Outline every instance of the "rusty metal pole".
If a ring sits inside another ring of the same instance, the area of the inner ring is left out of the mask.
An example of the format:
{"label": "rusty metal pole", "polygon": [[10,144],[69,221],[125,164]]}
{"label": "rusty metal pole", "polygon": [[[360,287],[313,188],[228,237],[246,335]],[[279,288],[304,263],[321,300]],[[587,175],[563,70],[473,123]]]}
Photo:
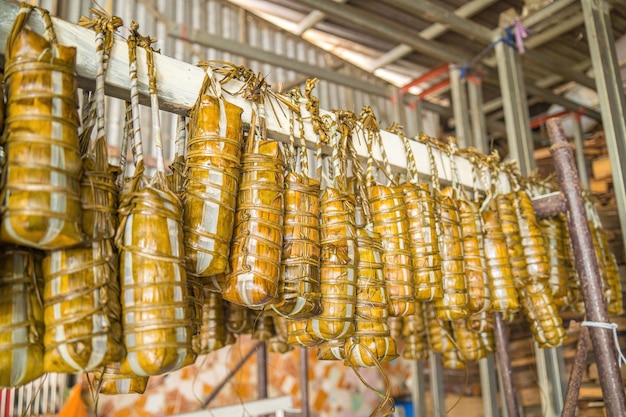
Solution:
{"label": "rusty metal pole", "polygon": [[494,329],[494,335],[496,347],[496,352],[497,362],[506,404],[507,417],[518,417],[520,416],[517,398],[515,390],[512,372],[508,339],[506,333],[502,315],[500,312],[494,312],[494,319],[495,324]]}
{"label": "rusty metal pole", "polygon": [[577,347],[568,383],[568,387],[566,393],[564,406],[562,412],[561,417],[574,417],[576,410],[583,375],[584,367],[586,363],[589,343],[589,333],[587,327],[582,327],[578,339]]}
{"label": "rusty metal pole", "polygon": [[[572,146],[567,141],[561,125],[559,119],[550,119],[547,123],[548,132],[552,145],[550,149],[553,158],[561,189],[566,199],[568,211],[568,224],[571,236],[575,260],[588,321],[602,323],[609,323],[606,301],[603,294],[602,283],[598,263],[593,246],[585,209]],[[626,403],[615,343],[611,329],[591,327],[589,331],[595,354],[605,406],[609,417],[621,417],[626,416]]]}

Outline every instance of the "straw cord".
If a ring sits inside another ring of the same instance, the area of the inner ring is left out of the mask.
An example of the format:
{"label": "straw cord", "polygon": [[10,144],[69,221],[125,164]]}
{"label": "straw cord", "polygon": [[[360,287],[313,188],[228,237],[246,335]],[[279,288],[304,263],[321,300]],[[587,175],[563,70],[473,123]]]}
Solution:
{"label": "straw cord", "polygon": [[399,136],[400,136],[403,142],[405,150],[407,163],[407,179],[409,183],[416,184],[419,182],[419,171],[417,167],[416,159],[409,138],[405,135],[401,126],[394,122],[391,126],[389,126],[386,130]]}
{"label": "straw cord", "polygon": [[441,191],[437,166],[434,156],[432,148],[432,141],[433,139],[422,133],[419,137],[419,142],[426,144],[427,154],[428,152],[429,164],[430,168],[431,180],[434,189],[437,193]]}
{"label": "straw cord", "polygon": [[131,24],[131,31],[127,39],[129,55],[129,68],[131,108],[133,132],[133,139],[134,161],[136,169],[135,177],[140,177],[143,173],[144,169],[142,139],[139,115],[139,97],[137,71],[137,55],[136,57],[138,38],[137,30],[139,26],[134,20]]}

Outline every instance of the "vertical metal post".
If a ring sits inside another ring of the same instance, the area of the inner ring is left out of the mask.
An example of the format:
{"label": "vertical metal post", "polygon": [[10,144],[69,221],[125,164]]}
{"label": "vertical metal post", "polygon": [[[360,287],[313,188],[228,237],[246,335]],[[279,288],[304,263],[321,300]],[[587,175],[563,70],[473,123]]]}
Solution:
{"label": "vertical metal post", "polygon": [[577,166],[579,174],[581,185],[585,189],[589,189],[589,177],[584,153],[583,132],[581,122],[581,116],[577,113],[573,113],[572,116],[573,135],[575,147],[575,151]]}
{"label": "vertical metal post", "polygon": [[522,74],[520,58],[517,50],[503,42],[498,42],[495,48],[502,96],[509,153],[510,157],[519,161],[522,175],[528,175],[534,168],[533,147],[526,93]]}
{"label": "vertical metal post", "polygon": [[459,148],[467,148],[472,141],[469,117],[467,93],[466,86],[467,82],[466,78],[460,76],[462,68],[451,65],[449,69],[450,86],[451,90],[453,111],[455,123],[455,128],[457,144]]}
{"label": "vertical metal post", "polygon": [[479,371],[480,375],[481,391],[483,402],[483,415],[486,417],[499,417],[500,415],[498,404],[498,382],[495,370],[495,365],[494,356],[491,354],[479,360]]}
{"label": "vertical metal post", "polygon": [[301,417],[309,417],[310,413],[309,402],[309,392],[308,369],[309,368],[308,361],[308,349],[303,347],[299,348],[300,364],[300,380],[301,402]]}
{"label": "vertical metal post", "polygon": [[542,349],[534,342],[534,348],[537,366],[538,376],[538,383],[540,391],[544,393],[541,397],[545,417],[560,417],[563,407],[565,387],[564,362],[561,348],[550,348]]}
{"label": "vertical metal post", "polygon": [[499,373],[501,380],[506,409],[508,417],[520,417],[517,396],[515,389],[514,384],[511,366],[509,344],[504,325],[502,314],[498,312],[494,312],[494,334],[496,345],[496,353],[498,364]]}
{"label": "vertical metal post", "polygon": [[425,131],[424,130],[423,108],[423,104],[421,99],[416,98],[414,102],[415,103],[414,112],[416,123],[416,134],[418,134]]}
{"label": "vertical metal post", "polygon": [[471,145],[487,155],[488,152],[488,135],[486,125],[485,114],[483,108],[482,79],[475,77],[470,77],[467,84],[471,119],[472,133],[472,140]]}
{"label": "vertical metal post", "polygon": [[[571,236],[575,262],[580,282],[587,318],[590,322],[609,323],[606,301],[603,294],[602,281],[593,245],[572,149],[566,138],[558,119],[550,119],[547,123],[548,131],[552,145],[550,149],[554,162],[561,190],[565,196],[568,210],[567,220]],[[590,334],[597,363],[600,382],[606,409],[609,417],[626,416],[626,400],[624,395],[622,379],[612,330],[595,327],[590,327]]]}
{"label": "vertical metal post", "polygon": [[[626,159],[626,105],[620,71],[616,55],[608,3],[601,0],[582,0],[583,11],[588,43],[591,56],[599,99],[604,130],[611,166],[614,187],[624,244],[626,249],[626,169],[623,164]],[[619,257],[623,257],[623,252]]]}
{"label": "vertical metal post", "polygon": [[389,89],[390,98],[392,106],[392,121],[395,121],[404,127],[404,112],[402,100],[402,96],[399,89],[393,86],[390,86]]}
{"label": "vertical metal post", "polygon": [[429,358],[430,374],[430,388],[432,399],[432,403],[433,409],[431,414],[435,417],[445,417],[446,413],[445,406],[445,399],[443,385],[443,373],[442,358],[440,353],[430,352]]}
{"label": "vertical metal post", "polygon": [[411,375],[413,383],[411,394],[413,407],[413,417],[426,417],[425,400],[424,394],[425,390],[423,363],[421,360],[415,360],[411,362]]}

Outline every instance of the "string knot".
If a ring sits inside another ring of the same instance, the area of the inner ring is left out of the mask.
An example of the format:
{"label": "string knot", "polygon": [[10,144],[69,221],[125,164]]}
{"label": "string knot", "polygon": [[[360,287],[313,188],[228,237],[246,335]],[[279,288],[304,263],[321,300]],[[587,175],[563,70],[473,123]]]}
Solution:
{"label": "string knot", "polygon": [[623,353],[621,349],[619,344],[619,340],[617,331],[618,327],[617,323],[611,322],[582,321],[581,324],[582,326],[591,327],[601,328],[603,329],[612,330],[616,350],[618,354],[618,363],[620,367],[624,364],[626,364],[626,358]]}

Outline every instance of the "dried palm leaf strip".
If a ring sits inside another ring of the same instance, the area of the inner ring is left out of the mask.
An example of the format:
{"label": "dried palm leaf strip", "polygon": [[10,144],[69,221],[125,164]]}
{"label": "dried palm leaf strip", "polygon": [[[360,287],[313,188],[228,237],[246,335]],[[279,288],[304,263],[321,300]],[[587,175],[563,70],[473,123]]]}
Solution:
{"label": "dried palm leaf strip", "polygon": [[[382,258],[384,267],[384,274],[389,296],[389,308],[391,316],[401,316],[413,314],[415,299],[413,268],[409,240],[409,225],[406,206],[404,201],[403,188],[398,185],[393,178],[381,137],[378,123],[371,107],[364,105],[360,118],[369,154],[366,183],[369,203],[374,229],[380,236],[383,248]],[[390,181],[390,186],[377,184],[374,179],[373,153],[376,146],[382,157],[384,170]]]}
{"label": "dried palm leaf strip", "polygon": [[4,69],[0,70],[0,98],[1,96],[0,103],[0,135],[2,134],[4,127],[5,112],[4,91],[4,75],[3,70]]}
{"label": "dried palm leaf strip", "polygon": [[23,2],[7,40],[5,52],[5,93],[7,97],[6,109],[5,132],[1,140],[6,156],[3,174],[3,187],[0,195],[2,218],[1,241],[42,249],[56,249],[73,245],[83,240],[80,225],[81,212],[79,182],[82,167],[79,150],[78,129],[80,122],[78,113],[77,82],[75,68],[76,49],[57,44],[48,11],[36,9],[42,16],[46,30],[46,37],[24,28],[33,7]]}
{"label": "dried palm leaf strip", "polygon": [[[150,38],[140,38],[137,32],[138,25],[133,21],[129,42],[131,82],[131,100],[133,113],[134,143],[137,158],[134,177],[120,201],[120,221],[116,241],[120,254],[120,276],[122,291],[123,327],[127,356],[120,369],[124,373],[132,373],[139,376],[156,375],[174,370],[193,362],[195,358],[191,341],[193,329],[188,298],[188,287],[184,265],[182,217],[182,205],[175,193],[167,189],[164,172],[158,102],[156,94],[156,77]],[[138,117],[138,97],[136,81],[136,47],[138,40],[146,51],[150,89],[153,127],[157,152],[157,173],[152,180],[144,177],[143,149]]]}
{"label": "dried palm leaf strip", "polygon": [[225,100],[222,95],[220,85],[216,80],[210,66],[206,66],[205,78],[197,101],[191,111],[189,125],[189,137],[186,145],[185,168],[186,187],[183,194],[184,208],[185,248],[187,267],[190,274],[205,278],[213,275],[227,273],[229,269],[229,261],[230,245],[234,228],[237,193],[241,167],[241,155],[243,143],[241,108]]}
{"label": "dried palm leaf strip", "polygon": [[439,220],[441,233],[439,241],[443,278],[442,282],[443,288],[443,298],[433,301],[437,317],[443,320],[454,320],[468,317],[470,313],[468,306],[468,297],[461,231],[458,202],[455,191],[452,187],[446,187],[441,192],[439,203]]}
{"label": "dried palm leaf strip", "polygon": [[330,131],[331,123],[327,120],[327,128],[330,132],[332,151],[332,178],[333,186],[325,188],[321,194],[320,217],[322,251],[320,281],[322,311],[308,322],[307,330],[320,340],[342,340],[354,334],[354,317],[356,305],[356,290],[358,254],[356,238],[355,200],[354,195],[348,194],[345,175],[347,162],[347,149],[348,139],[354,127],[354,114],[350,112],[337,112],[338,131]]}
{"label": "dried palm leaf strip", "polygon": [[556,216],[548,218],[539,219],[539,225],[547,243],[547,251],[550,267],[550,274],[549,281],[555,305],[560,308],[565,307],[569,304],[568,293],[568,283],[569,273],[566,266],[566,256],[563,226],[564,225],[560,216]]}
{"label": "dried palm leaf strip", "polygon": [[43,340],[44,326],[41,293],[43,286],[41,270],[41,255],[35,250],[6,245],[2,247],[0,258],[0,387],[8,388],[21,386],[37,378],[43,374]]}
{"label": "dried palm leaf strip", "polygon": [[484,232],[484,244],[485,256],[487,263],[488,282],[491,296],[492,310],[503,314],[514,313],[519,310],[519,301],[513,278],[513,274],[510,262],[506,238],[503,232],[495,199],[488,196],[486,201],[483,205],[481,214],[483,222]]}
{"label": "dried palm leaf strip", "polygon": [[479,334],[470,330],[465,319],[460,319],[452,322],[452,329],[456,345],[460,359],[465,362],[472,361],[477,361],[487,356],[487,351],[481,342],[481,339]]}
{"label": "dried palm leaf strip", "polygon": [[[85,124],[97,127],[95,136],[91,136],[92,128],[84,129],[80,138],[86,152],[83,158],[84,171],[81,183],[82,227],[89,239],[83,246],[49,251],[43,262],[44,285],[43,296],[46,331],[44,338],[45,351],[44,360],[44,372],[65,372],[90,371],[123,358],[126,353],[122,340],[120,293],[117,267],[118,261],[113,245],[117,222],[117,196],[116,177],[118,169],[108,165],[107,149],[104,124],[104,77],[112,42],[113,31],[123,22],[118,18],[108,16],[103,12],[92,9],[93,19],[81,18],[80,25],[96,29],[96,45],[97,65],[95,103],[95,112],[90,112]],[[95,116],[95,122],[88,119]]]}
{"label": "dried palm leaf strip", "polygon": [[404,343],[404,347],[401,355],[406,359],[415,360],[420,360],[428,358],[428,352],[427,331],[425,313],[423,303],[419,302],[416,305],[416,310],[413,315],[402,317],[403,322],[402,333]]}
{"label": "dried palm leaf strip", "polygon": [[201,328],[198,336],[194,337],[194,344],[197,344],[196,348],[200,355],[204,355],[216,350],[220,349],[226,345],[227,337],[226,318],[225,314],[226,312],[224,302],[220,294],[215,292],[209,291],[205,288],[204,293],[204,298],[202,310]]}

